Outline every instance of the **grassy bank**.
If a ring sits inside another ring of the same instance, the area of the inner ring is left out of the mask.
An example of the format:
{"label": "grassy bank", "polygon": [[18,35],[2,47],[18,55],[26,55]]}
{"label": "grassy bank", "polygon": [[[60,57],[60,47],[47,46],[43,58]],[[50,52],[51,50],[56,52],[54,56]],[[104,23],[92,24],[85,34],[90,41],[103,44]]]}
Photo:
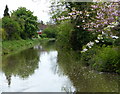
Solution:
{"label": "grassy bank", "polygon": [[17,40],[7,41],[3,41],[2,44],[2,56],[10,54],[15,53],[28,48],[32,47],[37,44],[44,41],[48,41],[50,39],[31,39],[33,40],[27,39],[29,40]]}

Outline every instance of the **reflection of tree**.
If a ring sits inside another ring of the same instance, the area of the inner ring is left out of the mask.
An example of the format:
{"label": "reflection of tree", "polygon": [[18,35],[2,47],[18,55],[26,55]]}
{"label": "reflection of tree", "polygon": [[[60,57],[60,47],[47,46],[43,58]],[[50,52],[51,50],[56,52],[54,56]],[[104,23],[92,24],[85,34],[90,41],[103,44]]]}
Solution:
{"label": "reflection of tree", "polygon": [[117,77],[113,76],[109,74],[101,73],[103,74],[92,71],[86,67],[80,64],[81,63],[80,60],[80,56],[75,52],[71,51],[67,51],[63,49],[58,49],[58,61],[59,67],[62,71],[63,69],[64,74],[68,75],[68,76],[72,82],[74,87],[76,88],[76,91],[81,92],[109,92],[116,91],[114,92],[118,91],[118,84],[117,79],[118,81]]}
{"label": "reflection of tree", "polygon": [[16,75],[21,77],[23,78],[27,78],[28,76],[33,74],[35,69],[38,68],[38,64],[39,58],[37,51],[38,50],[35,50],[31,48],[32,49],[28,49],[21,52],[17,54],[15,54],[11,56],[10,56],[4,60],[3,61],[3,65],[2,69],[6,76],[6,78],[8,81],[9,86],[11,82],[10,83],[11,77],[12,75],[16,76]]}
{"label": "reflection of tree", "polygon": [[8,82],[8,86],[10,86],[11,82],[11,75],[6,75],[6,78]]}
{"label": "reflection of tree", "polygon": [[55,42],[49,41],[45,41],[44,43],[44,41],[41,43],[43,48],[45,49],[43,50],[50,51],[55,50],[55,45],[56,47]]}

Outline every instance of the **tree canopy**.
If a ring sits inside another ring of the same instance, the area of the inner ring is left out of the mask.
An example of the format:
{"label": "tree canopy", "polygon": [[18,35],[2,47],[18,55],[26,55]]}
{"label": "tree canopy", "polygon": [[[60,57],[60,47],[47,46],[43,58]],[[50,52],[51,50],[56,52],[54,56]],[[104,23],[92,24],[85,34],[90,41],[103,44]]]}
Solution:
{"label": "tree canopy", "polygon": [[37,34],[36,31],[38,31],[39,28],[38,27],[37,17],[32,14],[34,13],[24,7],[21,7],[14,11],[12,11],[11,16],[8,16],[8,10],[9,10],[7,6],[6,5],[4,16],[2,19],[3,21],[2,27],[4,28],[6,33],[7,33],[7,39],[11,40],[12,39],[21,39],[19,38],[25,39],[30,38],[30,39]]}

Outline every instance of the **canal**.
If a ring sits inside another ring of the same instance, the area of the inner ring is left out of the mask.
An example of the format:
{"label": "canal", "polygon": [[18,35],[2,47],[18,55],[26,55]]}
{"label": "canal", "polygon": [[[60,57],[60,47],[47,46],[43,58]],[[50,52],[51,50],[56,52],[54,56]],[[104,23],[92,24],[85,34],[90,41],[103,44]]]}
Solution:
{"label": "canal", "polygon": [[61,49],[56,49],[55,44],[51,43],[50,43],[42,45],[42,44],[37,45],[32,48],[27,49],[20,52],[7,57],[3,58],[2,65],[2,71],[0,71],[0,86],[1,92],[75,92],[73,91],[82,92],[118,92],[119,90],[119,86],[118,82],[119,78],[119,75],[111,73],[107,73],[94,71],[87,67],[81,65],[80,58],[79,54],[76,54],[76,53],[72,51],[68,51]]}

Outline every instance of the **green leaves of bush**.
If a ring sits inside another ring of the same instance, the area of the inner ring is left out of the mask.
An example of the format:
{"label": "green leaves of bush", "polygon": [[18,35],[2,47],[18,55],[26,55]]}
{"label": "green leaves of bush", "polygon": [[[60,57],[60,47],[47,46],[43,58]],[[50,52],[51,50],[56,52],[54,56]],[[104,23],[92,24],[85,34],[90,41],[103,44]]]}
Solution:
{"label": "green leaves of bush", "polygon": [[43,33],[45,37],[50,38],[56,38],[58,31],[56,26],[48,26],[45,30],[44,28],[42,35]]}
{"label": "green leaves of bush", "polygon": [[95,47],[88,50],[87,52],[83,53],[82,54],[82,60],[83,64],[90,65],[91,67],[92,68],[99,71],[108,72],[113,72],[120,73],[120,55],[119,51],[120,53],[120,48],[118,47],[114,47],[106,46],[108,47],[102,46],[104,47]]}
{"label": "green leaves of bush", "polygon": [[8,40],[13,39],[19,39],[20,37],[20,27],[19,23],[11,18],[7,17],[4,17],[2,20],[2,26],[5,30],[7,34],[7,38]]}
{"label": "green leaves of bush", "polygon": [[92,67],[96,67],[97,65],[97,67],[100,71],[104,71],[115,72],[118,70],[120,70],[118,67],[119,64],[120,66],[120,56],[118,52],[118,48],[112,47],[112,48],[108,46],[109,47],[102,47],[100,51],[97,52],[99,52],[94,59],[95,60],[95,64],[97,64]]}

